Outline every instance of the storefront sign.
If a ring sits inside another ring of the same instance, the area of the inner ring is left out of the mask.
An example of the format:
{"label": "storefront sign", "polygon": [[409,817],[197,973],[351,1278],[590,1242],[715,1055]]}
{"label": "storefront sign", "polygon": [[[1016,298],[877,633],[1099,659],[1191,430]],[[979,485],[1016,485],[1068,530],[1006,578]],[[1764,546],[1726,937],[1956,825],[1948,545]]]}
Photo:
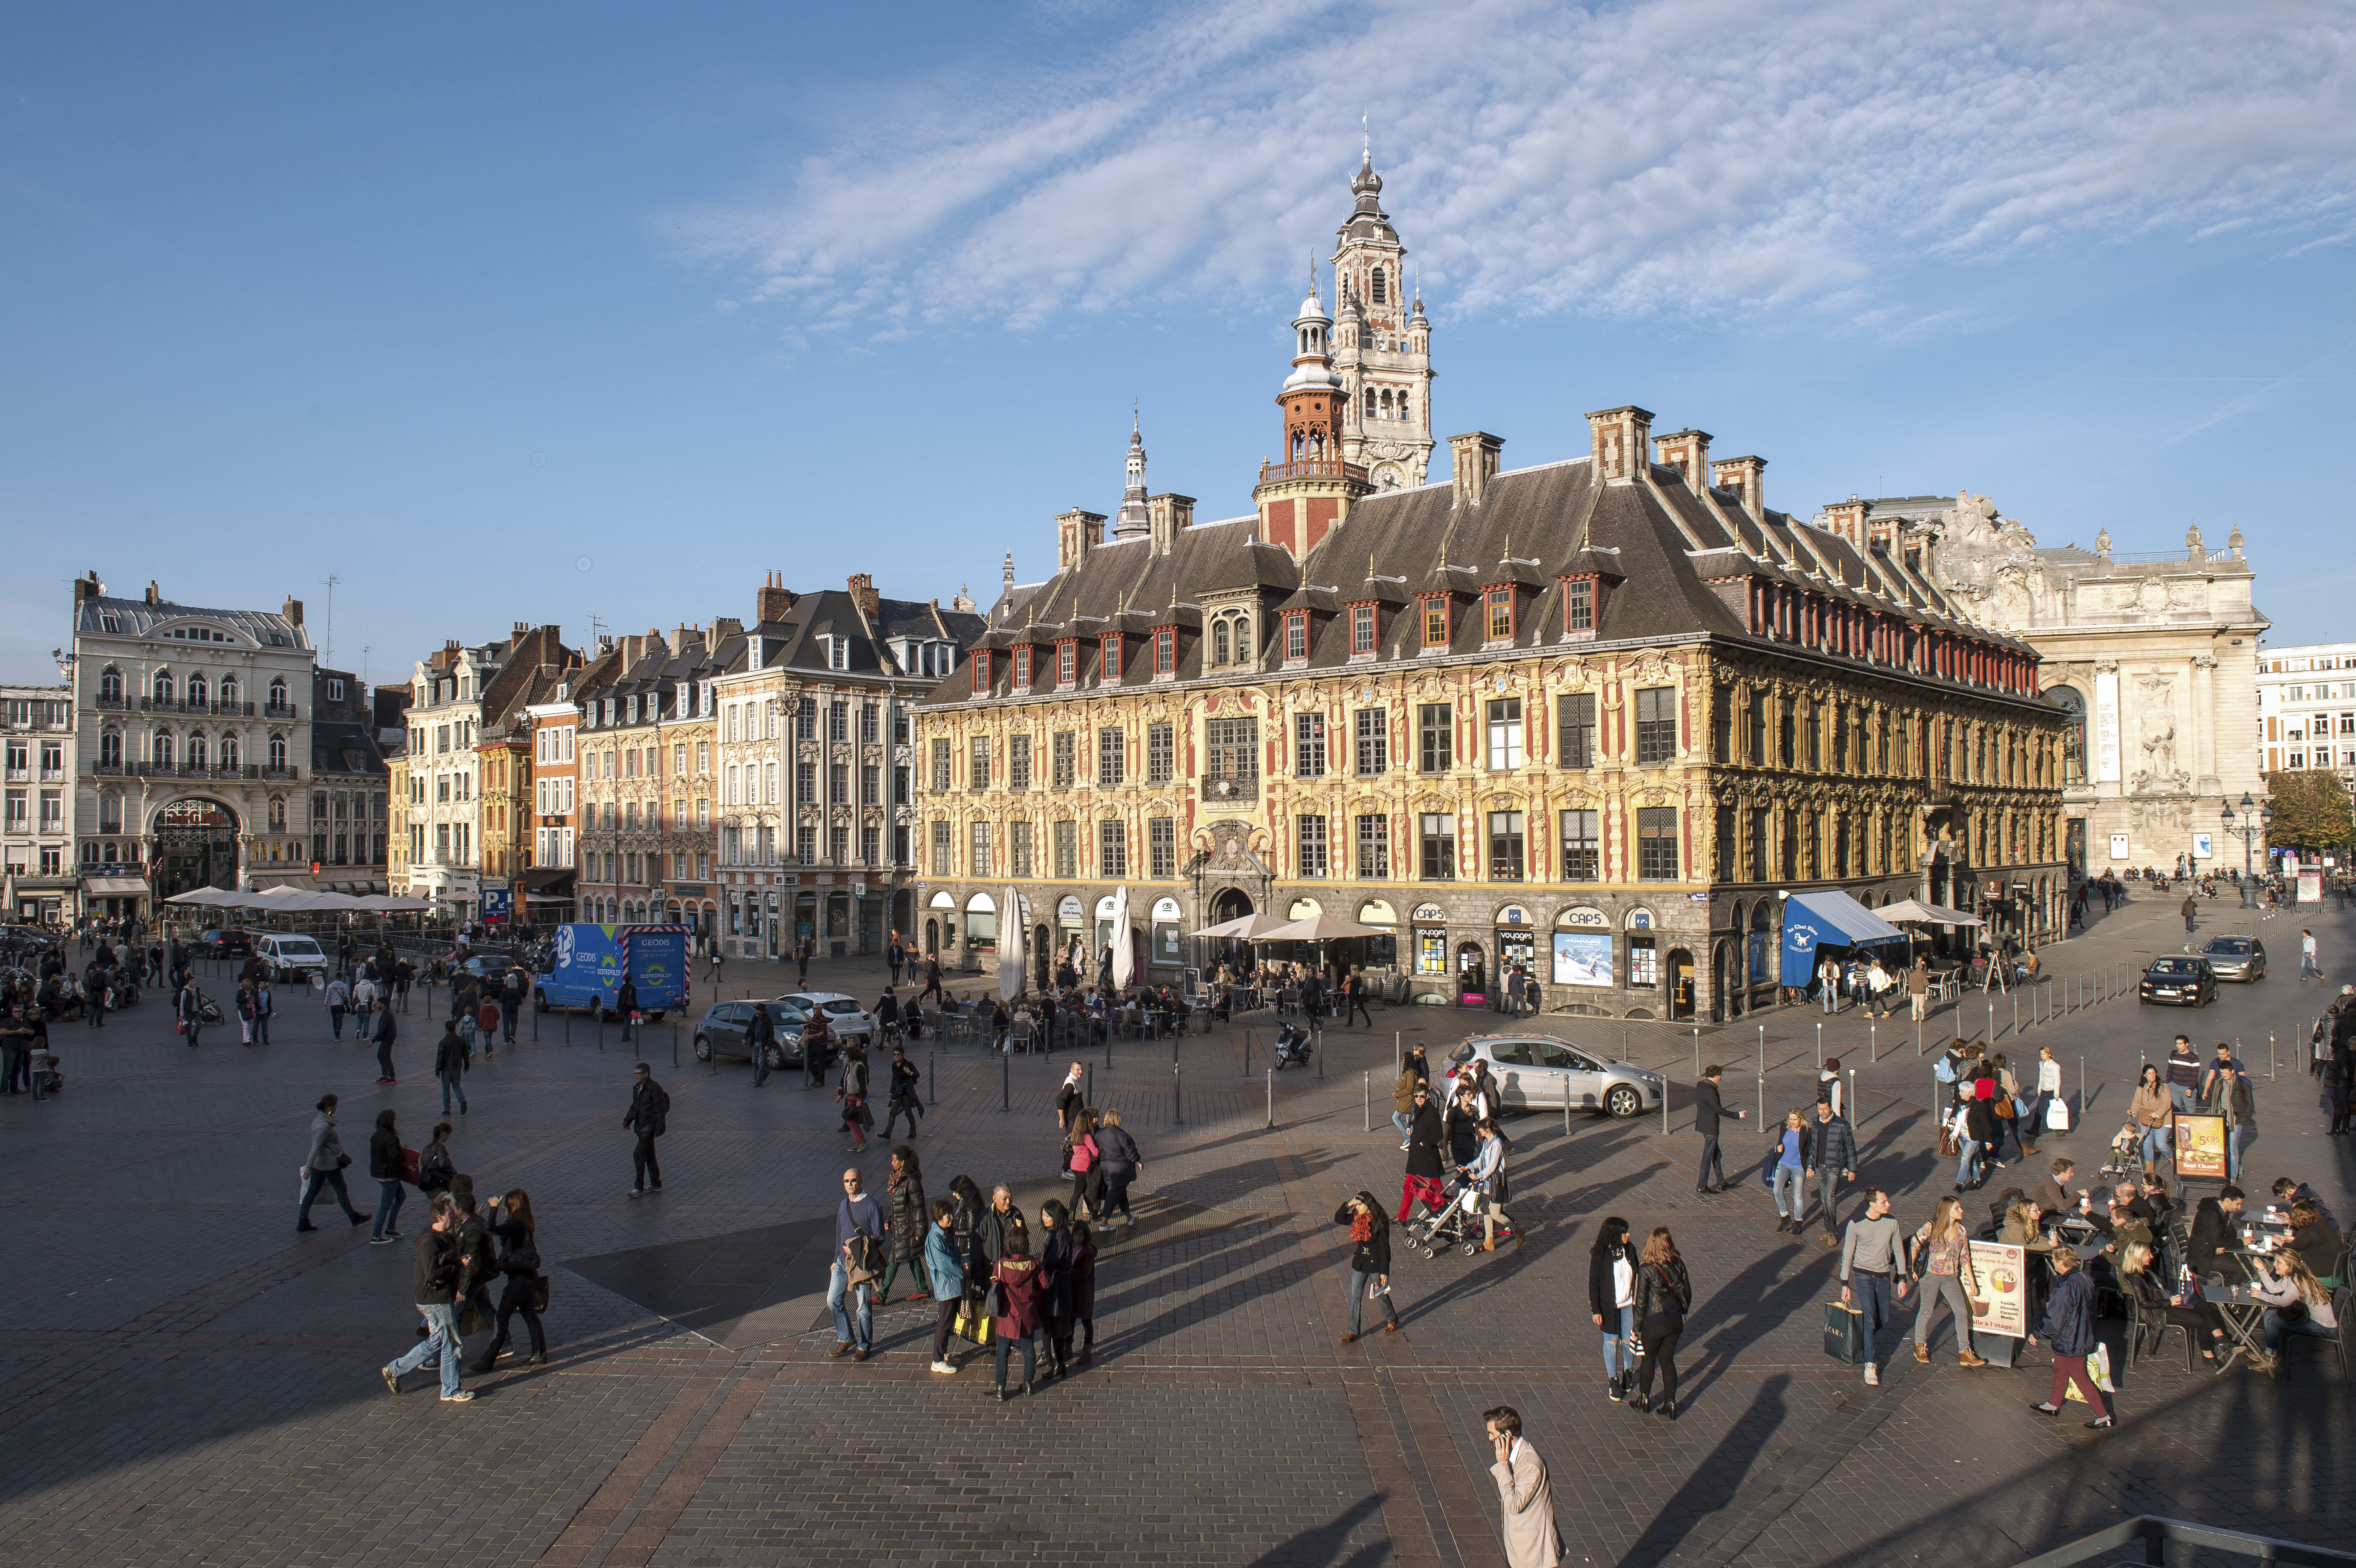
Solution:
{"label": "storefront sign", "polygon": [[2124,861],[2129,857],[2129,835],[2125,833],[2113,833],[2109,835],[2109,858],[2115,861]]}
{"label": "storefront sign", "polygon": [[1077,929],[1083,924],[1083,908],[1081,899],[1076,895],[1066,895],[1059,902],[1057,908],[1057,922],[1060,927]]}
{"label": "storefront sign", "polygon": [[2197,859],[2213,859],[2212,835],[2205,832],[2193,834],[2193,856]]}
{"label": "storefront sign", "polygon": [[1609,929],[1611,926],[1610,918],[1599,908],[1582,906],[1567,908],[1557,915],[1556,927],[1588,929]]}
{"label": "storefront sign", "polygon": [[2226,1119],[2221,1115],[2178,1113],[2173,1117],[2176,1172],[2179,1178],[2194,1177],[2225,1180],[2228,1175]]}
{"label": "storefront sign", "polygon": [[1436,904],[1427,902],[1416,906],[1411,913],[1411,918],[1418,922],[1429,921],[1438,923],[1444,923],[1446,917],[1441,908]]}
{"label": "storefront sign", "polygon": [[1508,906],[1499,910],[1495,922],[1501,926],[1517,926],[1528,924],[1528,918],[1525,909],[1518,906]]}
{"label": "storefront sign", "polygon": [[1610,989],[1614,983],[1614,943],[1610,934],[1556,930],[1553,934],[1553,983],[1557,984]]}
{"label": "storefront sign", "polygon": [[1647,930],[1653,929],[1655,922],[1653,912],[1647,908],[1640,907],[1630,910],[1626,918],[1626,929],[1633,930]]}
{"label": "storefront sign", "polygon": [[1151,918],[1155,921],[1175,921],[1181,918],[1181,907],[1174,898],[1166,897],[1156,900],[1151,908]]}
{"label": "storefront sign", "polygon": [[156,826],[163,828],[233,828],[236,823],[225,809],[211,801],[190,799],[170,802],[159,810],[155,818]]}
{"label": "storefront sign", "polygon": [[2019,1338],[2027,1335],[2027,1265],[2024,1247],[1976,1240],[1968,1244],[1973,1277],[1973,1331]]}
{"label": "storefront sign", "polygon": [[1419,927],[1412,931],[1415,949],[1415,970],[1419,974],[1445,975],[1447,972],[1446,929],[1442,927]]}

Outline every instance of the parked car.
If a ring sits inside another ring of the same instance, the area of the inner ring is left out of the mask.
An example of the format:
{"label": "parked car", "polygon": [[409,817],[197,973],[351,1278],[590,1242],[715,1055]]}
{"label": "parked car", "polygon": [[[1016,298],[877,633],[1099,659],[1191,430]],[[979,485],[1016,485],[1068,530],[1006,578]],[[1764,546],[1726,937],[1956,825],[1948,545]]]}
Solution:
{"label": "parked car", "polygon": [[252,938],[250,933],[241,929],[209,929],[201,932],[191,946],[195,955],[214,959],[222,959],[245,956],[253,950]]}
{"label": "parked car", "polygon": [[2235,936],[2212,937],[2204,947],[2200,956],[2206,959],[2217,980],[2252,983],[2265,976],[2267,966],[2266,954],[2262,941],[2254,937]]}
{"label": "parked car", "polygon": [[1451,1058],[1446,1076],[1451,1079],[1477,1057],[1488,1060],[1505,1106],[1533,1109],[1570,1106],[1623,1118],[1659,1110],[1665,1089],[1665,1076],[1542,1034],[1515,1034],[1476,1036],[1466,1041]]}
{"label": "parked car", "polygon": [[792,993],[778,996],[775,1001],[795,1006],[794,1026],[798,1033],[809,1012],[821,1010],[827,1015],[830,1026],[837,1039],[858,1038],[866,1048],[873,1047],[874,1023],[872,1015],[853,997],[841,993]]}
{"label": "parked car", "polygon": [[2159,1004],[2186,1006],[2204,1006],[2217,998],[2217,977],[2209,961],[2201,956],[2159,957],[2144,972],[2138,988],[2138,1004]]}
{"label": "parked car", "polygon": [[[709,1008],[696,1026],[693,1048],[697,1060],[707,1061],[716,1058],[750,1059],[748,1030],[755,1007],[767,1010],[776,1040],[770,1050],[770,1069],[806,1065],[802,1045],[803,1029],[810,1013],[805,1008],[787,1001],[759,1002],[743,1001],[719,1004]],[[830,1062],[836,1054],[830,1049],[825,1055]]]}
{"label": "parked car", "polygon": [[265,962],[275,980],[305,980],[314,973],[322,977],[318,983],[324,985],[329,960],[316,940],[305,934],[265,933],[251,944],[253,951]]}

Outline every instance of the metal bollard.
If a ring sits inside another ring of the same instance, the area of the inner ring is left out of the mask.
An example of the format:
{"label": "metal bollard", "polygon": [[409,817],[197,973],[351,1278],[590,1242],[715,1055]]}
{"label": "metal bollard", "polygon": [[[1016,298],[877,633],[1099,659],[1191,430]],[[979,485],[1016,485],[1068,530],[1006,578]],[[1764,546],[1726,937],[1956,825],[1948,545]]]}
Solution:
{"label": "metal bollard", "polygon": [[1821,1071],[1824,1059],[1822,1032],[1822,1024],[1819,1020],[1815,1025],[1815,1050],[1817,1065]]}
{"label": "metal bollard", "polygon": [[1563,1107],[1563,1130],[1566,1135],[1569,1134],[1571,1129],[1570,1108],[1570,1096],[1567,1090]]}
{"label": "metal bollard", "polygon": [[927,1104],[937,1103],[937,1048],[928,1049],[927,1058]]}
{"label": "metal bollard", "polygon": [[1869,1064],[1878,1063],[1878,1019],[1869,1025]]}
{"label": "metal bollard", "polygon": [[2019,993],[2016,989],[2012,994],[2013,1015],[2011,1034],[2016,1040],[2020,1031],[2019,999]]}
{"label": "metal bollard", "polygon": [[1273,1129],[1276,1125],[1273,1102],[1273,1077],[1274,1069],[1271,1066],[1266,1071],[1266,1088],[1267,1102],[1265,1130]]}
{"label": "metal bollard", "polygon": [[1179,1064],[1173,1059],[1173,1124],[1183,1125],[1183,1089],[1182,1069]]}
{"label": "metal bollard", "polygon": [[1001,1052],[1001,1112],[1011,1111],[1011,1058]]}
{"label": "metal bollard", "polygon": [[1697,1082],[1699,1079],[1701,1063],[1698,1041],[1698,1028],[1697,1025],[1693,1032],[1694,1056],[1694,1070]]}
{"label": "metal bollard", "polygon": [[1362,1115],[1364,1123],[1362,1131],[1371,1133],[1371,1075],[1369,1071],[1362,1075]]}
{"label": "metal bollard", "polygon": [[1241,1053],[1240,1076],[1247,1079],[1250,1076],[1248,1065],[1250,1052],[1254,1042],[1254,1031],[1248,1027],[1244,1032]]}
{"label": "metal bollard", "polygon": [[2081,1090],[2077,1112],[2080,1121],[2082,1124],[2085,1116],[2087,1101],[2085,1084],[2085,1058],[2082,1054],[2080,1058],[2081,1074]]}
{"label": "metal bollard", "polygon": [[2270,1030],[2269,1036],[2269,1076],[2271,1081],[2276,1077],[2276,1033]]}
{"label": "metal bollard", "polygon": [[1761,1119],[1761,1125],[1764,1127],[1764,1080],[1762,1073],[1758,1079],[1758,1113]]}
{"label": "metal bollard", "polygon": [[[1668,1084],[1664,1074],[1662,1115],[1663,1124],[1662,1130],[1665,1135],[1669,1133],[1669,1107],[1670,1096]],[[1568,1093],[1566,1093],[1566,1109],[1568,1106]]]}
{"label": "metal bollard", "polygon": [[1993,1004],[1992,998],[1987,997],[1984,992],[1984,1004],[1986,1010],[1986,1020],[1984,1031],[1987,1039],[1992,1045],[1995,1037],[1993,1032]]}
{"label": "metal bollard", "polygon": [[1323,1063],[1323,1057],[1321,1027],[1316,1032],[1316,1047],[1313,1052],[1316,1060],[1317,1077],[1320,1081],[1323,1081],[1325,1077]]}
{"label": "metal bollard", "polygon": [[1758,1027],[1758,1044],[1759,1073],[1763,1081],[1764,1061],[1764,1026],[1762,1023]]}

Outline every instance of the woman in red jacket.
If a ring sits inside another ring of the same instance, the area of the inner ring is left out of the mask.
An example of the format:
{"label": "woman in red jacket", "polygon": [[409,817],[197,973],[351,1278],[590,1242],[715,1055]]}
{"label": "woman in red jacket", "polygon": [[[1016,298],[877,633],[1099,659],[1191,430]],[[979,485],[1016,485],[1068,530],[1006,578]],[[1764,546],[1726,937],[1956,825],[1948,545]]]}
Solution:
{"label": "woman in red jacket", "polygon": [[992,1272],[996,1397],[1001,1402],[1011,1397],[1006,1385],[1011,1343],[1021,1341],[1023,1367],[1023,1391],[1031,1395],[1037,1369],[1038,1340],[1044,1330],[1041,1269],[1027,1252],[1027,1236],[1022,1231],[1010,1229],[1006,1233],[1005,1251]]}

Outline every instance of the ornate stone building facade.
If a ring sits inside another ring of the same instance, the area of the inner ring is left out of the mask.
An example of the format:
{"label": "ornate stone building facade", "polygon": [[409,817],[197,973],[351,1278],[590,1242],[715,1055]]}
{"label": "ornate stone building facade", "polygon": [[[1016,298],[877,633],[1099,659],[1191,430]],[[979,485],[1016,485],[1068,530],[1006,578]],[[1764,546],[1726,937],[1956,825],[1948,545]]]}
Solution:
{"label": "ornate stone building facade", "polygon": [[1432,449],[1430,328],[1417,285],[1410,299],[1405,247],[1380,205],[1381,180],[1367,154],[1351,185],[1355,210],[1340,229],[1332,261],[1337,312],[1333,368],[1346,401],[1340,457],[1366,470],[1366,482],[1378,490],[1425,484]]}
{"label": "ornate stone building facade", "polygon": [[2002,516],[1987,497],[1963,493],[1953,499],[1915,497],[1842,503],[1858,509],[1971,618],[2026,640],[2041,655],[2040,686],[2066,715],[2063,771],[2067,850],[2073,876],[2136,868],[2220,870],[2239,867],[2240,849],[2217,832],[2221,807],[2246,792],[2265,793],[2256,751],[2259,639],[2270,623],[2253,605],[2254,573],[2238,527],[2221,550],[2209,548],[2197,526],[2188,528],[2181,551],[2155,553],[2116,553],[2105,531],[2092,548],[2041,546],[2023,522]]}
{"label": "ornate stone building facade", "polygon": [[2040,940],[2056,930],[2066,889],[2060,855],[2062,714],[2037,696],[2035,653],[2021,640],[1972,624],[1945,593],[1867,531],[1861,508],[1814,529],[1763,506],[1758,457],[1710,460],[1704,432],[1652,436],[1650,413],[1628,405],[1590,413],[1583,456],[1506,472],[1496,435],[1453,436],[1451,482],[1382,491],[1346,453],[1347,417],[1314,295],[1295,319],[1294,363],[1280,392],[1287,462],[1263,466],[1254,516],[1196,525],[1183,497],[1152,497],[1145,533],[1105,541],[1098,513],[1065,513],[1055,576],[1003,595],[972,655],[918,710],[925,941],[958,957],[1021,918],[1034,953],[1108,940],[1116,892],[1126,886],[1146,974],[1169,979],[1206,954],[1185,932],[1247,912],[1343,914],[1389,933],[1367,956],[1441,1001],[1494,998],[1501,963],[1526,966],[1554,1010],[1617,1016],[1728,1017],[1774,1000],[1783,894],[1838,887],[1872,905],[1917,895],[1972,906]]}

